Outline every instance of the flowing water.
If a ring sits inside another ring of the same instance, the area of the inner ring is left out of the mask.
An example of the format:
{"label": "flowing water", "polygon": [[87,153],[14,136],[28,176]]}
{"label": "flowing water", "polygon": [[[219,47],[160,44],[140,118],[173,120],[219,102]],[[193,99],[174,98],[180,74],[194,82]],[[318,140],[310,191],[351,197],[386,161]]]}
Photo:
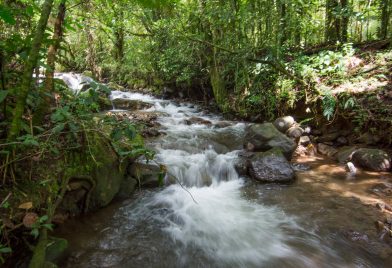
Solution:
{"label": "flowing water", "polygon": [[[157,152],[156,161],[166,165],[169,173],[175,176],[181,182],[164,188],[138,191],[132,199],[115,203],[93,214],[68,222],[61,226],[57,234],[69,240],[71,249],[61,265],[65,267],[392,267],[391,252],[386,245],[379,241],[373,225],[374,218],[379,216],[374,209],[364,205],[359,199],[336,194],[329,189],[320,190],[311,183],[300,182],[290,185],[259,184],[238,176],[233,166],[242,146],[242,140],[246,123],[228,122],[222,125],[220,116],[206,114],[191,104],[179,104],[145,95],[133,93],[113,92],[112,98],[137,99],[154,105],[146,111],[162,113],[158,120],[166,134],[147,143]],[[192,116],[208,120],[213,124],[186,124]]]}

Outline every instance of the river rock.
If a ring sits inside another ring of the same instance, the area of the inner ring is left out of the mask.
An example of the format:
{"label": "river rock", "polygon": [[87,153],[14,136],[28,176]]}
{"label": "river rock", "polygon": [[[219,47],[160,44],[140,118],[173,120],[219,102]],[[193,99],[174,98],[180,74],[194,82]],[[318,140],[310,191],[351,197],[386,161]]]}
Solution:
{"label": "river rock", "polygon": [[391,169],[391,159],[390,157],[385,151],[377,149],[372,149],[362,148],[357,150],[356,150],[352,157],[353,161],[356,165],[360,166],[365,169],[375,171],[387,171]]}
{"label": "river rock", "polygon": [[337,159],[339,163],[344,164],[352,160],[352,156],[358,148],[355,146],[346,146],[341,148],[340,148],[336,154],[336,159]]}
{"label": "river rock", "polygon": [[340,135],[340,133],[338,132],[331,132],[333,133],[328,133],[321,136],[317,139],[317,141],[322,143],[331,142],[335,141]]}
{"label": "river rock", "polygon": [[112,100],[113,105],[115,109],[130,110],[138,110],[147,109],[153,106],[152,105],[152,104],[140,101],[141,100],[133,100],[127,99],[117,98]]}
{"label": "river rock", "polygon": [[347,138],[342,136],[340,137],[338,137],[336,141],[338,145],[343,146],[343,145],[347,145],[349,143]]}
{"label": "river rock", "polygon": [[129,172],[128,170],[129,175],[137,180],[141,187],[158,187],[159,185],[159,175],[161,171],[159,165],[152,163],[134,162],[129,168]]}
{"label": "river rock", "polygon": [[234,167],[236,171],[239,176],[247,176],[248,174],[248,160],[244,158],[240,158],[235,162]]}
{"label": "river rock", "polygon": [[187,125],[199,124],[206,125],[211,125],[212,123],[208,120],[202,119],[204,118],[194,117],[190,117],[189,119],[185,119],[183,122]]}
{"label": "river rock", "polygon": [[332,157],[337,154],[338,150],[331,146],[326,144],[320,143],[317,145],[317,149],[320,154],[330,157]]}
{"label": "river rock", "polygon": [[215,129],[216,128],[224,128],[228,127],[232,125],[233,124],[227,121],[220,121],[214,124]]}
{"label": "river rock", "polygon": [[281,150],[277,148],[274,148],[266,152],[256,153],[249,161],[249,173],[252,178],[258,181],[263,182],[273,182],[284,183],[293,182],[295,178],[295,174],[290,164],[286,159],[284,155]]}
{"label": "river rock", "polygon": [[277,130],[272,123],[265,123],[261,124],[254,124],[250,126],[247,130],[245,137],[245,141],[244,146],[247,150],[252,151],[265,151],[274,148],[279,148],[288,159],[290,159],[296,147],[295,142]]}
{"label": "river rock", "polygon": [[301,137],[301,136],[304,132],[304,131],[301,127],[297,126],[292,126],[294,127],[291,127],[287,130],[285,134],[289,137],[295,139],[297,139]]}
{"label": "river rock", "polygon": [[285,133],[286,133],[287,130],[295,124],[295,121],[293,117],[291,116],[285,116],[283,117],[277,118],[273,123],[277,130],[278,129],[280,132]]}
{"label": "river rock", "polygon": [[130,176],[128,176],[122,181],[120,189],[117,195],[118,197],[122,198],[126,198],[132,196],[132,195],[135,191],[138,183],[137,179],[134,178]]}

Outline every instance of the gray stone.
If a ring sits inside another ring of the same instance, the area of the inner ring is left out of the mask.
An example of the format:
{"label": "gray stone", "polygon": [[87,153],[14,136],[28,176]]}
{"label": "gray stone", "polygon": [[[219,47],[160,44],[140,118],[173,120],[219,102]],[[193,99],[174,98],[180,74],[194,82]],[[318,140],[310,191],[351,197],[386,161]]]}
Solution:
{"label": "gray stone", "polygon": [[276,128],[277,129],[281,132],[284,133],[291,127],[295,124],[295,121],[293,117],[291,116],[286,116],[278,118],[273,123]]}
{"label": "gray stone", "polygon": [[320,142],[317,146],[317,149],[320,154],[330,157],[332,157],[337,154],[338,150],[333,147],[332,146],[321,143]]}
{"label": "gray stone", "polygon": [[339,163],[343,164],[348,162],[352,160],[352,156],[354,153],[358,148],[355,146],[346,146],[339,149],[336,155],[336,159],[337,159]]}
{"label": "gray stone", "polygon": [[336,141],[339,145],[347,145],[348,143],[348,141],[346,137],[340,136],[342,137],[338,137]]}
{"label": "gray stone", "polygon": [[356,165],[360,166],[365,169],[375,171],[389,171],[391,168],[391,159],[390,157],[385,151],[377,149],[372,149],[362,148],[357,150],[356,150],[352,157],[353,161]]}
{"label": "gray stone", "polygon": [[127,99],[117,98],[112,100],[113,105],[115,109],[130,110],[139,110],[146,109],[152,107],[152,104],[140,101],[141,100],[133,100]]}
{"label": "gray stone", "polygon": [[291,127],[287,130],[285,134],[289,137],[292,138],[297,139],[301,137],[301,136],[304,132],[304,130],[300,127],[296,126],[292,126],[294,127]]}
{"label": "gray stone", "polygon": [[185,121],[183,122],[188,125],[198,124],[207,125],[211,125],[212,123],[208,120],[203,119],[203,118],[196,117],[192,117],[188,119],[183,120]]}
{"label": "gray stone", "polygon": [[318,140],[318,141],[323,143],[328,142],[332,142],[336,140],[340,135],[338,132],[335,132],[331,133],[325,134],[319,137]]}
{"label": "gray stone", "polygon": [[256,124],[252,125],[248,128],[245,136],[245,140],[244,147],[251,151],[265,151],[274,148],[279,148],[289,160],[297,146],[295,142],[277,130],[272,123],[265,123],[263,124]]}
{"label": "gray stone", "polygon": [[247,176],[248,174],[248,160],[244,158],[240,158],[235,162],[234,167],[236,171],[239,176]]}
{"label": "gray stone", "polygon": [[283,154],[277,147],[266,152],[256,153],[249,161],[249,173],[252,178],[258,181],[263,182],[271,182],[286,183],[293,182],[295,178],[295,174],[293,169],[290,164],[286,159]]}
{"label": "gray stone", "polygon": [[214,124],[215,129],[216,128],[224,128],[228,127],[232,125],[233,124],[227,121],[221,121]]}
{"label": "gray stone", "polygon": [[156,164],[151,163],[135,162],[130,166],[129,171],[129,175],[137,180],[141,187],[158,187],[159,185],[159,175],[161,171],[160,167]]}

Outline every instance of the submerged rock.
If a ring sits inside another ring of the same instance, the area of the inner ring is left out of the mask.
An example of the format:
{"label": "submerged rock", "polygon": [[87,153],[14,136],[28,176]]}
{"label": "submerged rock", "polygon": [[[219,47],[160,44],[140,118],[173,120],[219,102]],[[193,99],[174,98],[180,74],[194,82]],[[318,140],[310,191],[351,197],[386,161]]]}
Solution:
{"label": "submerged rock", "polygon": [[390,157],[385,151],[377,149],[372,149],[362,148],[357,150],[356,150],[352,157],[353,162],[357,165],[360,166],[365,169],[373,171],[389,171],[391,168],[391,159]]}
{"label": "submerged rock", "polygon": [[263,182],[271,182],[286,183],[293,182],[295,178],[295,174],[293,169],[289,162],[286,159],[280,149],[275,148],[266,152],[256,153],[249,161],[249,173],[252,178],[258,181]]}
{"label": "submerged rock", "polygon": [[277,130],[272,123],[265,123],[263,124],[255,124],[250,126],[247,130],[245,137],[245,141],[244,146],[247,150],[252,151],[265,151],[274,148],[279,148],[286,157],[290,159],[293,153],[296,148],[295,142]]}
{"label": "submerged rock", "polygon": [[183,122],[188,125],[198,124],[207,125],[211,125],[212,123],[208,120],[203,119],[203,118],[196,117],[192,117],[188,119],[183,120],[185,121]]}
{"label": "submerged rock", "polygon": [[293,117],[291,116],[285,116],[276,119],[273,124],[280,132],[284,133],[295,124],[295,121]]}

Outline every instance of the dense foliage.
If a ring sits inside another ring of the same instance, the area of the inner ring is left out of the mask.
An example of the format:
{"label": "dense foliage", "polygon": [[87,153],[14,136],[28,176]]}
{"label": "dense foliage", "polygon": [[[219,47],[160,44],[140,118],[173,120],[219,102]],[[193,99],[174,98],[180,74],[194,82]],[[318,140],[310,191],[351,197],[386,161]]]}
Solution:
{"label": "dense foliage", "polygon": [[[320,112],[329,121],[341,116],[354,121],[357,129],[392,129],[389,106],[385,106],[377,95],[350,95],[336,87],[343,83],[360,83],[374,69],[364,70],[363,66],[372,61],[387,67],[385,72],[377,73],[377,82],[386,80],[391,56],[390,51],[372,58],[364,54],[365,63],[356,64],[361,49],[370,44],[378,48],[390,46],[392,35],[392,0],[291,0],[227,0],[132,0],[128,1],[90,0],[3,0],[0,4],[0,169],[0,184],[13,187],[19,183],[32,180],[46,187],[47,215],[41,215],[39,230],[50,228],[51,214],[66,184],[62,179],[42,184],[42,178],[32,178],[33,171],[18,173],[17,168],[31,169],[36,158],[55,159],[70,151],[90,148],[89,134],[101,132],[121,157],[153,156],[144,148],[133,122],[119,122],[99,114],[109,93],[107,86],[97,84],[79,96],[72,95],[54,76],[55,71],[85,72],[100,82],[114,82],[132,89],[152,88],[155,93],[199,99],[210,105],[216,105],[221,111],[238,115],[245,118],[269,119],[299,108]],[[4,233],[6,222],[0,221],[0,261],[11,252],[9,234]],[[9,209],[8,197],[0,197],[0,211]],[[310,115],[304,115],[304,120],[314,120]],[[31,160],[28,166],[25,159]]]}

